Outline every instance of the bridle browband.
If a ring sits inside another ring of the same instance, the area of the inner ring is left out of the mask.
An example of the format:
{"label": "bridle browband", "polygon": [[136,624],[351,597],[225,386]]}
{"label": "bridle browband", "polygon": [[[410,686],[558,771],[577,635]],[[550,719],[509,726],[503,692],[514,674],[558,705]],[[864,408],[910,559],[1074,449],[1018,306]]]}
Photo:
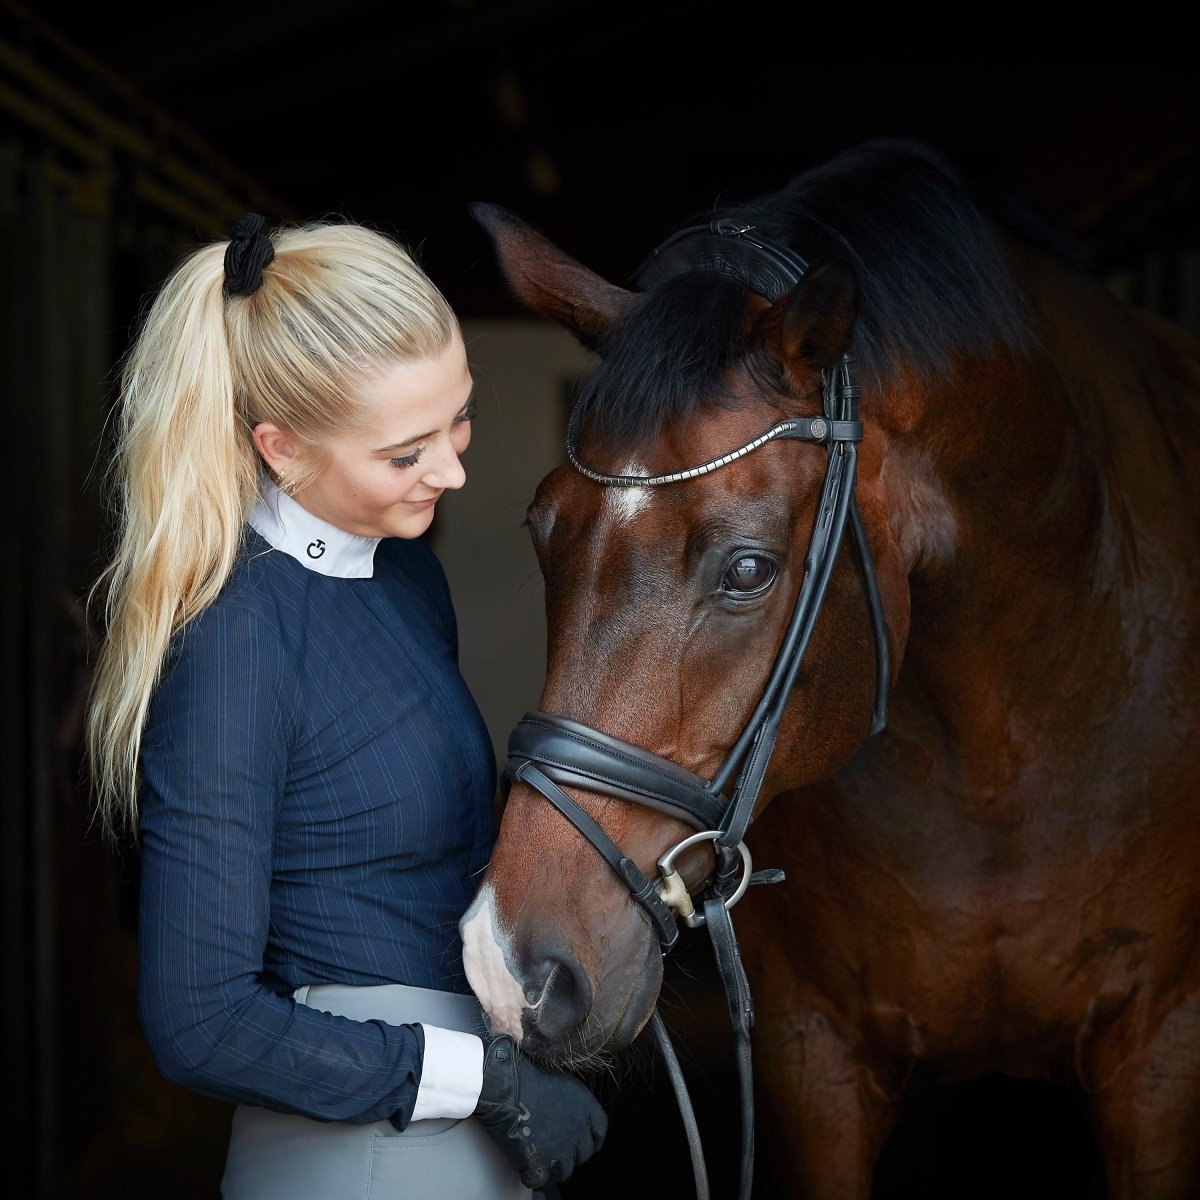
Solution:
{"label": "bridle browband", "polygon": [[[728,911],[751,883],[780,882],[782,871],[754,872],[743,838],[753,816],[786,707],[814,629],[849,525],[856,543],[876,648],[876,695],[869,735],[884,727],[890,673],[886,627],[872,557],[854,491],[858,444],[863,435],[853,358],[845,353],[838,364],[823,371],[822,416],[783,420],[741,447],[692,468],[653,476],[614,475],[596,471],[581,462],[575,446],[577,411],[572,413],[567,440],[568,459],[583,476],[607,487],[653,487],[681,483],[727,466],[773,440],[800,440],[826,446],[828,459],[799,592],[784,638],[758,703],[718,771],[708,780],[654,753],[577,722],[542,712],[527,713],[511,734],[502,782],[506,792],[516,779],[533,787],[576,827],[621,878],[647,915],[666,953],[678,940],[677,916],[691,927],[708,927],[738,1041],[743,1108],[743,1159],[739,1194],[749,1200],[754,1150],[749,1032],[754,1010]],[[809,270],[809,263],[790,249],[757,235],[752,227],[721,220],[681,231],[656,248],[634,276],[634,286],[645,291],[683,272],[710,271],[733,277],[773,303],[792,290]],[[562,787],[574,787],[651,807],[684,821],[698,831],[659,857],[659,881],[650,880]],[[701,913],[673,866],[679,853],[703,841],[712,841],[717,867],[700,902]],[[700,1200],[707,1199],[707,1180],[690,1106],[670,1043],[656,1010],[651,1021],[676,1086],[689,1135]]]}
{"label": "bridle browband", "polygon": [[585,465],[579,458],[573,446],[574,423],[572,419],[567,446],[568,456],[573,466],[586,477],[596,482],[616,487],[648,487],[689,480],[712,472],[741,458],[769,442],[778,439],[791,439],[815,442],[842,441],[858,441],[862,436],[861,420],[828,420],[823,417],[806,418],[791,418],[777,424],[741,447],[694,467],[680,471],[652,476],[614,475],[597,472]]}

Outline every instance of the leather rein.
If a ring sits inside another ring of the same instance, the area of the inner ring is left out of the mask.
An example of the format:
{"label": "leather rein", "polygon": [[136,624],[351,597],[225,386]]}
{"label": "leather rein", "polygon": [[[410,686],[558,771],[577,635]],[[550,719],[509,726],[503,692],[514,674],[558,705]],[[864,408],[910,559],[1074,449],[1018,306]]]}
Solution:
{"label": "leather rein", "polygon": [[[737,450],[692,468],[656,476],[607,475],[581,462],[575,448],[576,413],[572,413],[567,445],[569,460],[586,477],[606,487],[648,487],[675,484],[721,469],[772,440],[797,440],[825,445],[828,457],[802,581],[784,638],[758,703],[718,771],[708,780],[656,754],[577,722],[543,712],[527,713],[510,735],[508,761],[501,778],[506,792],[516,779],[534,788],[574,825],[621,878],[650,920],[665,954],[679,939],[678,918],[690,927],[708,928],[735,1035],[743,1121],[739,1197],[749,1200],[752,1185],[754,1121],[750,1030],[754,1020],[753,1004],[729,912],[751,884],[782,882],[782,870],[754,871],[744,837],[754,812],[787,704],[823,604],[848,526],[857,547],[876,648],[876,696],[869,735],[885,725],[889,674],[887,634],[875,569],[855,494],[857,446],[863,435],[852,356],[823,372],[822,417],[785,419]],[[633,277],[643,291],[684,272],[701,270],[730,275],[773,302],[790,292],[809,270],[809,263],[787,247],[758,236],[752,227],[724,220],[682,230],[656,249]],[[697,831],[658,858],[658,878],[651,880],[563,789],[564,785],[643,805],[679,818]],[[707,1173],[693,1111],[674,1051],[656,1008],[650,1021],[674,1085],[688,1136],[698,1200],[709,1200]],[[692,897],[674,867],[675,859],[690,846],[711,841],[717,866],[701,896]]]}

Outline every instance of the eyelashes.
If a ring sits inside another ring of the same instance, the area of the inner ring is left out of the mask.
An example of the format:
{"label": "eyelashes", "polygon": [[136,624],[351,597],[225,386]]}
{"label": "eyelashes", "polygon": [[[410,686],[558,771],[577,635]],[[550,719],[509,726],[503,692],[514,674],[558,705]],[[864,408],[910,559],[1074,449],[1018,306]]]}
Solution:
{"label": "eyelashes", "polygon": [[[402,457],[389,458],[389,463],[394,467],[400,469],[410,468],[418,463],[426,448],[425,444],[421,443],[413,453]],[[478,411],[478,402],[473,396],[465,408],[453,419],[452,426],[456,427],[474,420]]]}

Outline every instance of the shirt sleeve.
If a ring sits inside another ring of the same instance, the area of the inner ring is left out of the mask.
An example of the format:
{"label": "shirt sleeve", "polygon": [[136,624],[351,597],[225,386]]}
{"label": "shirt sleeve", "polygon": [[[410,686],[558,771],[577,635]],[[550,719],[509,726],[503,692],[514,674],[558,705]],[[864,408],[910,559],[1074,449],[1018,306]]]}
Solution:
{"label": "shirt sleeve", "polygon": [[295,676],[276,630],[255,612],[217,604],[190,623],[151,705],[141,753],[141,883],[139,925],[139,1015],[146,1040],[164,1076],[214,1098],[322,1119],[363,1123],[387,1119],[402,1127],[411,1117],[420,1082],[425,1041],[422,1026],[353,1021],[306,1007],[266,986],[262,974],[269,924],[275,820],[284,783],[297,695]]}
{"label": "shirt sleeve", "polygon": [[422,1076],[411,1120],[417,1120],[435,1117],[465,1118],[474,1114],[482,1089],[484,1052],[482,1039],[475,1035],[422,1024],[425,1041]]}

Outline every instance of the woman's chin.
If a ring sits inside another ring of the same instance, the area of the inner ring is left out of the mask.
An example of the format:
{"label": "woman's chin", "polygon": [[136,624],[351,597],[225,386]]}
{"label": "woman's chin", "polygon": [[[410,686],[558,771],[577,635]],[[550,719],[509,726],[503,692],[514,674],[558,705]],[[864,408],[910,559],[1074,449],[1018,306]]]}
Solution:
{"label": "woman's chin", "polygon": [[385,527],[387,531],[381,536],[414,539],[427,532],[433,521],[436,510],[436,504],[424,507],[407,506],[405,511],[389,514]]}

